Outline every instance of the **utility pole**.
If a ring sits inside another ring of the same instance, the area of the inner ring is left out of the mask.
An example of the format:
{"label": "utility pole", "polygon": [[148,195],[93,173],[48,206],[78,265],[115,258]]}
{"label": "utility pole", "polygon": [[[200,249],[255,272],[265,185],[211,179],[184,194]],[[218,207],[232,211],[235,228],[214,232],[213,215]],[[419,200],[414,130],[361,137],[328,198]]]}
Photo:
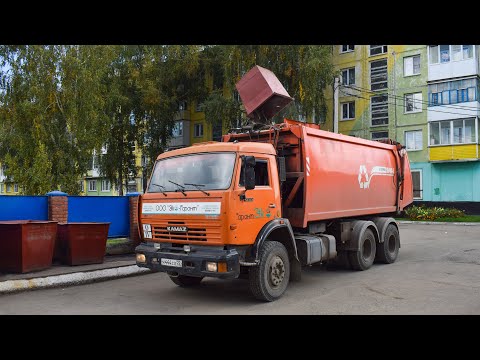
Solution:
{"label": "utility pole", "polygon": [[333,131],[334,133],[338,133],[338,121],[339,113],[338,115],[339,109],[339,91],[340,81],[339,77],[335,77],[334,86],[334,101],[333,116],[334,114],[333,123]]}
{"label": "utility pole", "polygon": [[392,50],[393,62],[393,86],[394,106],[394,125],[393,134],[390,138],[396,141],[398,141],[397,136],[397,106],[396,85],[396,52]]}

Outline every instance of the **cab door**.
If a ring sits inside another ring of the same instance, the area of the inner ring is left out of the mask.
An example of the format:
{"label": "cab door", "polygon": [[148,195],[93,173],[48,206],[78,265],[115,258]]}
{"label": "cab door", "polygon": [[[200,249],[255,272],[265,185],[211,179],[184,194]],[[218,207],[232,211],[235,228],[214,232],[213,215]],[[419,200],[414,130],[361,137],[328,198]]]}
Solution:
{"label": "cab door", "polygon": [[255,189],[245,191],[245,187],[243,183],[243,171],[242,156],[237,163],[236,175],[234,192],[235,218],[235,222],[237,225],[237,244],[253,244],[259,232],[264,225],[271,220],[280,216],[280,198],[279,194],[277,168],[274,156],[264,155],[255,155]]}

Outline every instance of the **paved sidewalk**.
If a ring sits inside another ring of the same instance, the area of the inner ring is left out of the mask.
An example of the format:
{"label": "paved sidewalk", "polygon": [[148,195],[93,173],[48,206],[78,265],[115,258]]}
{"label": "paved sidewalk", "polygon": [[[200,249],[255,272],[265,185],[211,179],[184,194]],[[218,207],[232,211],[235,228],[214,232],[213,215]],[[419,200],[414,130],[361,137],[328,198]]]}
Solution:
{"label": "paved sidewalk", "polygon": [[70,266],[57,263],[53,263],[51,267],[45,270],[22,274],[0,273],[0,294],[28,290],[44,288],[77,285],[86,283],[142,274],[151,272],[147,269],[138,267],[135,261],[135,254],[127,254],[123,255],[106,255],[102,264],[97,264]]}

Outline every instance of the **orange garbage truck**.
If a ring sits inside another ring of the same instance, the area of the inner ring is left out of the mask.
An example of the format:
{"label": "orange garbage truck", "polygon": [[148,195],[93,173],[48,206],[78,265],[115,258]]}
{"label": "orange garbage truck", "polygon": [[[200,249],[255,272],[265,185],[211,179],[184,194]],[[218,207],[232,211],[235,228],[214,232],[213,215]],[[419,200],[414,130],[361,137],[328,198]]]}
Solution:
{"label": "orange garbage truck", "polygon": [[[402,145],[391,140],[380,142],[320,130],[318,125],[285,119],[281,124],[261,123],[223,135],[222,142],[202,143],[160,154],[156,160],[146,191],[138,200],[139,231],[142,241],[135,249],[137,265],[168,274],[174,283],[183,287],[198,285],[206,276],[225,279],[247,278],[252,295],[261,300],[274,301],[284,294],[290,281],[300,281],[302,268],[313,264],[332,263],[355,270],[368,270],[374,262],[393,263],[397,258],[400,246],[399,228],[393,216],[413,201],[412,181],[407,152]],[[288,103],[288,97],[273,73],[257,66],[244,76],[237,86],[248,116],[260,122]]]}

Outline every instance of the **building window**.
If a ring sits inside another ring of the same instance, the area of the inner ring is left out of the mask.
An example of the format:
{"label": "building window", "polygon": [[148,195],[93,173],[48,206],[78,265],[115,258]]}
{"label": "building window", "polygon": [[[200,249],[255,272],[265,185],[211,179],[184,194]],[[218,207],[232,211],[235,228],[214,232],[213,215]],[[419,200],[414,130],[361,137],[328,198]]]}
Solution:
{"label": "building window", "polygon": [[474,45],[430,45],[429,48],[429,63],[432,64],[444,63],[452,61],[458,61],[472,59],[474,51]]}
{"label": "building window", "polygon": [[463,57],[462,52],[462,45],[451,45],[451,60],[453,61],[457,61],[462,60]]}
{"label": "building window", "polygon": [[4,183],[0,184],[0,193],[3,193],[4,191],[4,184],[2,184]]}
{"label": "building window", "polygon": [[415,131],[405,131],[405,145],[407,150],[422,150],[423,148],[423,143],[422,132],[421,130],[417,130]]}
{"label": "building window", "polygon": [[469,59],[473,58],[473,45],[462,45],[463,53],[463,59]]}
{"label": "building window", "polygon": [[378,131],[376,132],[371,132],[371,139],[374,140],[383,140],[388,139],[388,131]]}
{"label": "building window", "polygon": [[370,56],[372,56],[387,53],[387,45],[370,45]]}
{"label": "building window", "polygon": [[475,133],[475,119],[472,118],[468,119],[461,119],[453,121],[453,144],[472,143],[476,142]]}
{"label": "building window", "polygon": [[342,103],[342,120],[350,120],[355,118],[355,102],[349,102],[345,103]]}
{"label": "building window", "polygon": [[84,192],[84,181],[82,181],[84,180],[80,181],[80,191],[83,192]]}
{"label": "building window", "polygon": [[18,192],[18,184],[14,184],[14,191],[15,193]]}
{"label": "building window", "polygon": [[110,184],[109,180],[102,180],[101,185],[101,191],[104,192],[109,192],[110,190]]}
{"label": "building window", "polygon": [[96,191],[96,180],[90,180],[88,181],[89,185],[89,191]]}
{"label": "building window", "polygon": [[437,45],[432,45],[434,46],[429,46],[429,64],[437,64],[439,61],[439,46]]}
{"label": "building window", "polygon": [[6,192],[9,193],[11,192],[11,184],[7,184],[6,187]]}
{"label": "building window", "polygon": [[350,69],[346,69],[342,70],[342,84],[345,85],[355,85],[355,68],[348,68]]}
{"label": "building window", "polygon": [[127,191],[128,193],[137,192],[137,185],[136,181],[129,181],[129,183],[127,185]]}
{"label": "building window", "polygon": [[405,94],[404,98],[405,102],[405,113],[411,113],[422,112],[422,93],[420,92],[421,93]]}
{"label": "building window", "polygon": [[409,76],[416,75],[420,74],[420,55],[414,55],[416,56],[405,57],[404,60],[404,76]]}
{"label": "building window", "polygon": [[433,106],[453,104],[458,103],[476,101],[477,99],[478,85],[478,80],[474,78],[466,79],[428,85],[429,93],[429,106]]}
{"label": "building window", "polygon": [[194,125],[194,137],[203,137],[203,123],[198,123]]}
{"label": "building window", "polygon": [[475,129],[475,118],[469,118],[465,119],[451,120],[430,123],[430,145],[439,145],[462,144],[477,143],[477,135]]}
{"label": "building window", "polygon": [[195,111],[198,112],[202,112],[202,102],[198,101],[197,102]]}
{"label": "building window", "polygon": [[376,96],[371,97],[371,120],[372,126],[388,125],[388,95],[384,95]]}
{"label": "building window", "polygon": [[387,59],[381,59],[383,60],[373,61],[370,64],[370,76],[371,90],[378,90],[387,89],[388,86]]}
{"label": "building window", "polygon": [[440,45],[439,50],[440,48],[440,59],[441,63],[449,62],[450,60],[450,49],[449,45]]}
{"label": "building window", "polygon": [[422,174],[422,170],[418,169],[413,170],[412,168],[411,172],[412,176],[413,188],[413,198],[416,199],[422,199],[423,197],[423,191]]}
{"label": "building window", "polygon": [[91,169],[94,170],[99,168],[99,157],[98,155],[94,155],[92,158],[92,165]]}
{"label": "building window", "polygon": [[179,111],[183,111],[187,110],[187,102],[185,101],[180,101],[179,104]]}
{"label": "building window", "polygon": [[354,46],[356,45],[341,45],[340,53],[343,53],[350,52],[354,51]]}
{"label": "building window", "polygon": [[172,136],[175,137],[179,137],[183,136],[183,121],[177,121],[174,126],[172,130]]}

